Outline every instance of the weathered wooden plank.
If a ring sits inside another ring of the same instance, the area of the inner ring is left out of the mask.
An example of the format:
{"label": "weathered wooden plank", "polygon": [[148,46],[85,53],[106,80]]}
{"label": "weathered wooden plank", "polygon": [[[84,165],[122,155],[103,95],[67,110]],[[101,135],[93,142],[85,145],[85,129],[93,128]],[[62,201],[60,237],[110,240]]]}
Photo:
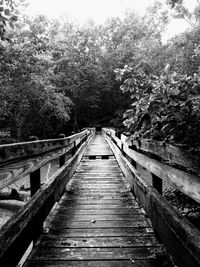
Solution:
{"label": "weathered wooden plank", "polygon": [[126,194],[126,188],[101,188],[103,187],[99,188],[91,188],[93,187],[89,188],[84,188],[76,187],[74,186],[70,192],[71,193],[82,192],[87,193],[85,192],[91,193],[89,192],[98,193],[107,193],[105,192],[109,193],[110,191],[111,195],[113,193],[117,193]]}
{"label": "weathered wooden plank", "polygon": [[88,148],[85,153],[85,156],[90,156],[88,155],[92,156],[92,155],[96,156],[101,155],[105,155],[112,156],[113,154],[113,153],[109,147],[107,145],[106,141],[102,139],[101,135],[96,135],[92,141],[90,142],[90,146]]}
{"label": "weathered wooden plank", "polygon": [[114,174],[109,174],[106,176],[105,174],[99,173],[76,173],[75,176],[78,180],[78,178],[82,180],[83,181],[87,180],[87,179],[91,181],[92,178],[94,181],[98,179],[98,181],[104,180],[108,181],[112,179],[113,180],[120,180],[124,177],[123,176],[116,173],[116,175]]}
{"label": "weathered wooden plank", "polygon": [[139,236],[137,235],[145,236],[148,232],[153,233],[152,229],[147,227],[143,227],[119,228],[102,228],[80,229],[62,228],[58,228],[56,227],[52,224],[50,229],[47,225],[48,231],[48,233],[52,235],[56,235],[58,237],[64,237],[62,236],[69,237],[83,237],[81,238],[88,237],[97,237],[95,238],[104,237],[124,237]]}
{"label": "weathered wooden plank", "polygon": [[90,143],[90,145],[87,149],[85,155],[89,155],[90,153],[94,154],[92,153],[97,152],[97,155],[105,155],[107,153],[111,154],[112,155],[113,155],[112,150],[108,147],[106,143],[104,143],[100,142],[98,145]]}
{"label": "weathered wooden plank", "polygon": [[124,183],[124,180],[120,179],[121,178],[117,179],[113,178],[114,179],[109,179],[109,180],[105,178],[98,178],[100,179],[94,178],[88,178],[90,179],[85,178],[81,179],[81,177],[79,178],[77,178],[76,181],[74,181],[72,185],[75,187],[84,186],[82,185],[89,186],[87,185],[95,186],[93,185],[99,186],[97,185],[103,186],[104,184],[105,188],[107,186],[116,185],[120,185]]}
{"label": "weathered wooden plank", "polygon": [[109,178],[96,176],[90,177],[83,177],[80,175],[81,176],[76,176],[76,182],[75,180],[74,184],[78,183],[82,184],[83,183],[98,184],[98,183],[102,184],[105,183],[103,184],[116,183],[120,183],[124,182],[123,177],[119,177],[117,178],[113,177],[109,177]]}
{"label": "weathered wooden plank", "polygon": [[124,183],[124,178],[122,177],[113,178],[115,177],[108,177],[110,178],[96,176],[92,177],[87,177],[77,176],[76,174],[76,179],[73,184],[75,185],[80,183],[81,184],[85,184],[83,183],[88,184],[86,183],[93,184],[112,184],[110,183],[119,184],[117,183],[121,184]]}
{"label": "weathered wooden plank", "polygon": [[172,165],[176,165],[182,167],[184,167],[186,170],[191,171],[197,174],[197,176],[200,172],[200,157],[194,152],[190,152],[185,150],[180,147],[177,147],[166,143],[153,140],[152,140],[142,139],[144,140],[140,140],[140,142],[133,142],[133,146],[137,146],[135,147],[140,151],[144,151],[150,153],[159,157],[165,162]]}
{"label": "weathered wooden plank", "polygon": [[[110,193],[113,189],[113,191],[118,190],[119,190],[119,186],[116,184],[112,184],[108,185],[110,184],[104,185],[106,184],[101,184],[95,185],[97,184],[92,185],[88,184],[81,184],[83,185],[79,184],[81,185],[75,185],[71,187],[72,192],[74,190],[93,190],[93,188],[96,192],[97,190],[99,191],[103,190],[106,191],[110,190]],[[126,186],[124,185],[122,186],[121,186],[120,190],[124,190],[124,191],[126,190]]]}
{"label": "weathered wooden plank", "polygon": [[83,164],[80,165],[83,167],[96,167],[100,168],[102,167],[106,168],[111,167],[115,168],[117,167],[118,169],[118,165],[115,163],[110,163],[108,159],[107,162],[97,162],[99,163],[91,162],[92,163],[88,162],[86,164],[86,162]]}
{"label": "weathered wooden plank", "polygon": [[141,214],[141,210],[138,208],[134,208],[130,209],[126,208],[120,209],[112,209],[90,210],[75,209],[63,208],[58,207],[58,208],[54,210],[53,214],[54,216],[54,213],[59,214],[67,214],[68,216],[72,216],[77,214],[82,215],[129,215],[131,211],[131,214]]}
{"label": "weathered wooden plank", "polygon": [[31,172],[33,172],[40,168],[46,164],[50,161],[68,152],[72,147],[72,145],[71,145],[66,148],[62,148],[57,150],[57,151],[50,152],[40,156],[26,160],[23,160],[19,162],[15,162],[10,164],[3,167],[1,167],[0,174],[0,189],[1,189],[23,178],[29,174]]}
{"label": "weathered wooden plank", "polygon": [[66,248],[38,247],[38,249],[33,251],[32,256],[36,260],[73,260],[98,260],[105,259],[103,260],[110,259],[123,259],[130,260],[130,258],[135,260],[138,259],[149,259],[156,258],[160,252],[160,254],[164,254],[163,253],[162,249],[158,247],[152,247],[120,248]]}
{"label": "weathered wooden plank", "polygon": [[106,170],[107,169],[109,171],[113,169],[114,170],[118,169],[118,165],[116,164],[101,163],[100,165],[100,163],[96,164],[92,163],[93,164],[87,163],[88,164],[84,163],[86,164],[81,164],[80,168],[83,169],[92,169],[96,168],[98,170],[102,168]]}
{"label": "weathered wooden plank", "polygon": [[104,149],[100,150],[96,150],[92,149],[94,150],[88,150],[86,154],[84,155],[89,156],[93,156],[91,155],[98,156],[107,155],[108,156],[112,156],[113,154],[111,150],[102,150]]}
{"label": "weathered wooden plank", "polygon": [[[103,171],[105,170],[95,170],[97,171],[93,170],[77,170],[78,175],[79,174],[83,174],[96,175],[103,175],[106,171],[107,170]],[[112,171],[112,175],[118,174],[118,171],[116,170],[114,171]]]}
{"label": "weathered wooden plank", "polygon": [[93,199],[87,198],[89,199],[80,199],[64,200],[62,203],[62,205],[71,206],[69,205],[74,205],[74,209],[76,209],[76,205],[91,205],[91,201],[93,205],[112,205],[124,205],[125,208],[127,206],[125,205],[131,206],[132,204],[132,199],[110,199],[104,200],[106,199]]}
{"label": "weathered wooden plank", "polygon": [[119,198],[124,197],[128,194],[122,191],[118,191],[118,192],[106,190],[106,191],[104,190],[101,191],[101,190],[95,190],[95,192],[91,190],[90,191],[88,190],[80,190],[78,191],[70,191],[69,194],[75,196],[80,197],[78,198],[87,197],[92,197],[90,198],[95,197],[96,199],[99,195],[100,200],[102,197],[102,192],[103,191],[103,194],[106,198],[106,196],[110,196],[112,198],[116,198],[114,197]]}
{"label": "weathered wooden plank", "polygon": [[149,225],[147,221],[142,218],[143,219],[138,218],[137,220],[129,221],[123,221],[119,220],[113,221],[102,221],[104,220],[98,221],[93,221],[93,220],[89,222],[85,221],[69,221],[55,220],[52,222],[54,225],[54,227],[61,228],[65,228],[78,229],[76,228],[83,229],[104,228],[115,228],[142,227],[149,227]]}
{"label": "weathered wooden plank", "polygon": [[130,149],[126,146],[124,146],[124,152],[142,166],[151,172],[165,181],[169,183],[174,187],[195,200],[196,201],[200,203],[200,177],[186,173],[186,172],[176,169],[165,164],[161,163],[158,161],[150,158],[142,154]]}
{"label": "weathered wooden plank", "polygon": [[36,141],[19,143],[2,145],[0,147],[0,163],[7,162],[5,161],[11,160],[18,159],[21,157],[25,157],[36,155],[53,150],[60,148],[62,148],[68,146],[73,143],[73,141],[79,138],[84,138],[88,133],[89,135],[89,130],[85,130],[80,133],[64,138],[55,139],[41,140]]}
{"label": "weathered wooden plank", "polygon": [[125,191],[123,192],[125,195],[126,189],[126,187],[125,186],[119,189],[119,188],[116,184],[108,186],[104,185],[86,185],[72,186],[71,190],[73,193],[73,189],[75,191],[92,191],[94,190],[96,192],[122,192],[123,189]]}
{"label": "weathered wooden plank", "polygon": [[[121,197],[119,196],[114,196],[111,194],[97,194],[93,193],[92,195],[88,196],[82,196],[82,197],[71,194],[66,194],[62,196],[62,200],[74,200],[81,201],[81,200],[85,201],[90,200],[90,203],[88,204],[91,204],[91,200],[97,201],[101,200],[101,201],[105,200],[105,202],[109,202],[114,201],[112,202],[118,201],[127,202],[131,201],[131,205],[132,204],[138,203],[134,200],[136,199],[127,192],[125,192]],[[116,202],[115,204],[117,204]],[[99,202],[98,203],[99,205]]]}
{"label": "weathered wooden plank", "polygon": [[[102,192],[100,191],[95,191],[95,192],[87,190],[80,190],[76,192],[70,192],[71,195],[76,196],[79,198],[85,197],[87,198],[91,197],[92,200],[93,197],[97,199],[101,199],[102,197]],[[107,190],[105,191],[104,189],[104,193],[103,191],[105,197],[108,196],[106,197],[110,196],[110,198],[114,198],[119,199],[117,198],[125,197],[127,194],[123,192],[116,192]],[[99,198],[98,196],[99,194]]]}
{"label": "weathered wooden plank", "polygon": [[88,191],[87,190],[89,191],[87,192],[94,190],[96,192],[101,192],[102,189],[102,192],[105,192],[110,190],[110,192],[115,192],[116,189],[118,193],[119,192],[122,192],[123,189],[124,193],[126,192],[126,187],[124,186],[120,186],[123,187],[119,189],[119,186],[116,184],[107,185],[101,184],[95,185],[97,184],[91,185],[85,184],[87,185],[78,185],[80,186],[74,185],[72,186],[70,191],[77,190],[77,191],[82,190]]}
{"label": "weathered wooden plank", "polygon": [[[103,198],[102,197],[102,193],[101,190],[97,191],[96,189],[94,193],[92,190],[80,190],[76,192],[70,192],[71,195],[76,196],[80,198],[84,197],[88,197],[88,199],[91,195],[91,198],[94,197],[98,200],[97,195],[99,195],[99,199]],[[105,195],[112,197],[110,198],[115,198],[115,197],[117,198],[124,197],[127,195],[123,192],[118,191],[120,192],[118,192],[106,190],[107,191],[103,190],[105,191],[103,192],[105,196],[107,196]],[[92,202],[91,206],[93,204]],[[115,205],[114,202],[113,205]],[[97,204],[96,202],[95,205]],[[119,202],[118,205],[119,207]],[[99,207],[101,206],[100,204]]]}
{"label": "weathered wooden plank", "polygon": [[109,180],[108,179],[100,180],[100,181],[93,178],[94,179],[85,179],[77,178],[75,182],[73,182],[73,185],[87,185],[85,186],[90,185],[103,185],[107,186],[115,184],[117,185],[121,185],[122,184],[122,180],[121,179],[117,179]]}
{"label": "weathered wooden plank", "polygon": [[[125,190],[118,191],[118,192],[113,191],[108,192],[107,188],[106,190],[102,189],[102,192],[100,189],[100,192],[96,190],[92,191],[88,188],[85,193],[87,194],[83,196],[82,197],[79,193],[83,192],[81,191],[77,193],[79,194],[76,194],[76,191],[71,191],[73,190],[67,191],[67,195],[65,195],[64,194],[63,199],[67,199],[65,200],[72,198],[70,199],[76,198],[77,200],[80,199],[105,199],[106,201],[109,200],[114,199],[118,200],[123,199],[123,201],[125,201],[129,199],[133,200],[131,201],[135,200],[134,196],[131,196],[129,191]],[[90,194],[91,192],[91,196]]]}
{"label": "weathered wooden plank", "polygon": [[106,181],[110,181],[111,179],[113,180],[117,180],[115,181],[120,180],[120,182],[123,177],[124,176],[116,174],[116,176],[111,174],[110,175],[106,177],[105,175],[101,173],[95,174],[88,173],[84,174],[85,173],[81,174],[77,173],[75,175],[76,179],[78,179],[83,182],[88,180],[92,181],[92,180],[94,181],[98,179],[99,183],[102,180]]}
{"label": "weathered wooden plank", "polygon": [[[113,186],[118,186],[119,189],[119,185],[121,185],[123,181],[119,179],[120,180],[114,180],[114,179],[110,181],[106,180],[102,180],[98,181],[96,179],[91,181],[91,179],[87,180],[79,178],[78,180],[77,178],[75,182],[73,182],[72,187],[79,188],[84,188],[95,187],[96,185],[96,188],[111,188]],[[122,187],[126,189],[126,186]]]}
{"label": "weathered wooden plank", "polygon": [[122,173],[118,173],[120,172],[113,174],[112,173],[105,171],[107,172],[102,173],[96,172],[91,173],[87,172],[81,173],[79,174],[77,171],[75,175],[77,176],[88,177],[92,177],[96,178],[95,177],[97,178],[97,176],[100,177],[109,177],[107,178],[112,177],[112,178],[115,177],[123,177]]}
{"label": "weathered wooden plank", "polygon": [[133,222],[133,223],[137,220],[142,221],[140,220],[145,220],[145,216],[140,213],[133,214],[119,215],[113,215],[109,214],[105,215],[101,214],[102,215],[93,215],[95,214],[89,215],[88,214],[80,215],[78,212],[76,215],[68,214],[58,214],[58,213],[54,215],[54,217],[52,216],[51,220],[55,222],[61,222],[66,221],[70,223],[71,222],[83,222],[81,221],[92,223],[97,223],[100,221],[117,221],[115,222],[122,221],[126,221]]}
{"label": "weathered wooden plank", "polygon": [[[148,157],[129,148],[129,146],[127,143],[123,143],[123,151],[136,162],[157,176],[169,183],[174,187],[195,200],[195,201],[200,202],[200,180],[199,176],[190,174],[184,171],[171,167],[156,160]],[[159,142],[150,140],[142,140],[139,142],[135,142],[135,144],[139,150],[147,152],[152,153],[159,158],[164,159],[166,163],[170,163],[172,165],[177,165],[182,166],[188,171],[192,170],[193,173],[200,174],[200,157],[194,153],[193,154],[183,150],[183,149]],[[109,130],[105,129],[104,132],[110,132]]]}
{"label": "weathered wooden plank", "polygon": [[[117,164],[115,158],[114,159],[114,155],[113,153],[113,157],[108,159],[97,158],[93,160],[91,158],[89,161],[91,164],[98,164],[96,163],[100,164],[98,163],[102,164],[101,163],[109,164],[113,163],[111,164]],[[88,163],[88,157],[89,156],[84,155],[82,161],[81,160],[82,164]]]}
{"label": "weathered wooden plank", "polygon": [[121,137],[122,142],[130,147],[135,150],[135,149],[139,152],[145,152],[149,154],[153,157],[160,158],[161,161],[165,163],[169,164],[188,171],[198,175],[200,172],[200,156],[194,151],[189,151],[181,147],[176,146],[160,141],[158,141],[150,139],[141,139],[138,141],[131,141],[130,137],[126,137],[126,136],[122,134]]}
{"label": "weathered wooden plank", "polygon": [[62,165],[64,162],[64,155],[73,148],[75,143],[74,140],[78,139],[77,144],[81,142],[92,130],[86,130],[82,132],[66,138],[46,140],[30,142],[20,143],[0,146],[0,163],[1,167],[0,174],[0,189],[1,189],[25,177],[30,173],[35,171],[46,164],[50,161],[58,157],[62,160]]}
{"label": "weathered wooden plank", "polygon": [[46,260],[40,261],[33,260],[35,261],[27,261],[24,267],[62,267],[66,266],[75,267],[134,267],[154,267],[159,266],[159,267],[163,266],[158,264],[163,264],[158,260],[154,259],[144,260],[134,260],[130,258],[129,260],[111,260],[95,261],[97,260],[89,261],[85,260],[75,261],[59,261],[61,260],[55,261],[50,261]]}
{"label": "weathered wooden plank", "polygon": [[99,196],[102,196],[102,192],[105,196],[108,195],[109,195],[113,197],[113,198],[115,197],[117,198],[125,196],[124,197],[129,193],[123,192],[125,191],[118,189],[120,190],[116,190],[117,192],[116,191],[115,193],[115,189],[94,189],[96,190],[88,189],[77,189],[79,190],[70,191],[69,194],[72,194],[80,197],[84,197],[84,196],[88,197],[89,195],[93,196],[97,196],[95,195],[99,194]]}
{"label": "weathered wooden plank", "polygon": [[111,160],[109,159],[114,159],[114,155],[97,155],[93,154],[95,155],[84,155],[84,159],[95,160],[109,160],[107,159]]}
{"label": "weathered wooden plank", "polygon": [[113,173],[118,173],[118,171],[119,173],[118,168],[112,168],[114,167],[106,168],[107,167],[103,168],[97,166],[96,168],[92,167],[81,167],[76,171],[79,173],[83,172],[92,173],[104,173],[106,171],[111,171]]}
{"label": "weathered wooden plank", "polygon": [[71,238],[65,237],[60,237],[49,235],[45,235],[41,237],[41,242],[38,242],[38,246],[41,247],[66,247],[70,248],[77,247],[127,247],[138,247],[145,246],[143,247],[152,246],[158,246],[158,242],[155,237],[155,236],[151,234],[151,235],[147,233],[148,234],[140,236],[122,237],[101,237],[97,238],[91,237],[84,238],[80,237],[75,237]]}
{"label": "weathered wooden plank", "polygon": [[[103,210],[101,209],[105,210],[105,209],[109,210],[118,209],[127,208],[131,210],[133,208],[134,208],[134,204],[133,206],[132,204],[124,206],[124,204],[120,203],[122,204],[95,204],[83,205],[85,204],[81,205],[82,204],[76,205],[76,209],[83,210],[95,210],[93,209],[99,210]],[[74,206],[75,205],[68,205],[67,209],[75,209]],[[58,207],[63,207],[61,208],[65,207],[65,205],[59,204],[58,203]],[[135,205],[137,207],[138,207],[138,203],[137,205]]]}
{"label": "weathered wooden plank", "polygon": [[99,182],[104,181],[122,181],[122,180],[124,177],[120,175],[116,174],[116,178],[113,173],[111,176],[111,174],[106,177],[106,176],[100,173],[99,174],[97,173],[92,174],[90,173],[85,173],[87,174],[81,173],[76,173],[75,175],[76,179],[82,181],[82,182],[87,181],[85,182],[90,181],[90,182],[98,180]]}
{"label": "weathered wooden plank", "polygon": [[82,165],[82,163],[80,167],[85,168],[85,169],[90,168],[88,169],[94,168],[95,165],[99,170],[102,166],[103,167],[106,168],[104,169],[109,168],[108,172],[109,172],[111,167],[112,168],[114,169],[118,167],[117,165],[113,164],[107,164],[109,163],[101,164],[103,163],[99,164],[101,163],[95,164],[90,164],[89,161],[87,165],[86,163]]}

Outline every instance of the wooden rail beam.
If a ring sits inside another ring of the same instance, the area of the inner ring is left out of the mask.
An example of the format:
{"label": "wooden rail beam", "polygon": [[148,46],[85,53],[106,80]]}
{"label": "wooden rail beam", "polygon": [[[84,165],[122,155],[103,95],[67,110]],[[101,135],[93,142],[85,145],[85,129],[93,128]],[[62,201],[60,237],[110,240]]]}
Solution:
{"label": "wooden rail beam", "polygon": [[[145,210],[151,221],[154,229],[163,243],[168,249],[171,254],[175,259],[178,266],[186,267],[191,266],[196,267],[200,266],[200,231],[181,215],[168,203],[166,199],[157,192],[162,190],[160,182],[156,181],[158,191],[144,181],[132,164],[124,157],[121,150],[112,139],[110,135],[109,129],[103,129],[104,134],[107,141],[114,153],[119,165],[132,189],[133,192]],[[148,167],[149,162],[146,155],[144,160],[139,162],[137,155],[140,159],[141,154],[129,149],[124,146],[125,152],[140,164],[146,160],[145,168]],[[156,176],[154,179],[158,179]],[[165,168],[163,172],[164,174]]]}
{"label": "wooden rail beam", "polygon": [[[134,161],[139,164],[146,169],[153,175],[153,180],[155,176],[165,181],[175,188],[182,192],[199,203],[200,203],[200,177],[196,175],[189,173],[161,162],[142,153],[129,148],[129,144],[123,143],[123,149],[122,153],[130,157]],[[116,145],[121,149],[121,144],[119,147],[119,141],[116,140],[118,139],[113,133],[113,129],[110,133],[110,129],[103,129],[104,132],[109,135]],[[155,181],[159,181],[156,178]],[[161,181],[155,184],[161,183]],[[162,186],[160,184],[159,188]]]}
{"label": "wooden rail beam", "polygon": [[66,138],[62,138],[53,140],[46,140],[30,142],[0,146],[0,189],[1,189],[23,178],[31,173],[33,173],[53,159],[59,158],[59,163],[61,167],[65,162],[65,154],[71,151],[71,154],[74,154],[77,149],[87,138],[94,131],[93,129],[89,129],[83,131],[79,133]]}
{"label": "wooden rail beam", "polygon": [[[41,230],[43,222],[49,213],[56,201],[58,201],[62,195],[65,189],[67,183],[74,173],[81,159],[86,148],[87,144],[92,136],[92,131],[87,136],[87,140],[80,146],[76,152],[39,190],[38,189],[28,203],[12,218],[5,224],[2,227],[0,231],[0,266],[5,266],[14,267],[16,266],[31,242],[36,238]],[[33,176],[34,176],[33,181],[38,176],[39,178],[39,173],[34,173]]]}
{"label": "wooden rail beam", "polygon": [[80,138],[80,139],[85,137],[90,129],[81,132],[65,138],[52,139],[42,140],[38,140],[36,141],[19,143],[2,145],[0,147],[0,164],[2,165],[8,163],[10,162],[8,161],[19,161],[20,157],[22,159],[39,155],[42,153],[50,152],[50,151],[69,146],[71,144],[75,141]]}
{"label": "wooden rail beam", "polygon": [[48,163],[48,162],[65,154],[71,149],[73,145],[71,144],[65,148],[56,149],[56,150],[39,155],[39,156],[10,163],[9,165],[2,166],[0,170],[0,189],[1,189],[25,177],[30,174],[30,173],[35,171],[43,166]]}
{"label": "wooden rail beam", "polygon": [[105,130],[104,131],[106,140],[112,149],[117,160],[119,165],[132,189],[134,195],[138,198],[140,203],[144,208],[152,223],[154,229],[163,243],[167,248],[176,261],[175,263],[179,266],[188,267],[188,266],[199,267],[200,265],[200,231],[196,228],[186,219],[181,215],[168,203],[166,199],[159,194],[152,186],[146,184],[140,176],[138,172],[126,158],[122,154],[120,148],[116,144],[112,142],[109,135],[108,136]]}
{"label": "wooden rail beam", "polygon": [[138,152],[149,153],[153,156],[152,157],[156,156],[156,158],[160,158],[160,160],[164,163],[166,163],[172,166],[176,166],[177,168],[181,168],[185,171],[191,172],[196,175],[200,174],[200,158],[198,154],[194,151],[190,152],[185,149],[168,144],[164,142],[157,141],[153,140],[143,139],[139,141],[132,141],[134,142],[129,141],[129,146],[136,147]]}

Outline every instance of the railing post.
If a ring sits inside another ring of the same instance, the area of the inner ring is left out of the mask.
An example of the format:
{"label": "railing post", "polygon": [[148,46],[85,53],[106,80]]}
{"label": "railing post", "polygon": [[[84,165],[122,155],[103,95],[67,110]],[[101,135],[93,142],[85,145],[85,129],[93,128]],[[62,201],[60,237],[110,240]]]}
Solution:
{"label": "railing post", "polygon": [[76,152],[76,141],[74,141],[73,144],[73,148],[71,149],[72,157]]}
{"label": "railing post", "polygon": [[124,150],[124,145],[125,144],[121,143],[121,150],[122,154],[126,159],[127,157],[127,155]]}
{"label": "railing post", "polygon": [[[59,158],[59,166],[62,167],[65,163],[65,153],[63,156],[62,154]],[[65,138],[66,137],[65,134],[59,134],[59,136],[57,137],[61,138]]]}
{"label": "railing post", "polygon": [[31,173],[30,174],[30,180],[31,196],[32,196],[37,192],[40,187],[41,183],[41,181],[40,168],[35,171]]}
{"label": "railing post", "polygon": [[162,190],[163,192],[162,187],[162,179],[157,176],[156,175],[152,173],[151,176],[152,174],[152,185],[162,196]]}
{"label": "railing post", "polygon": [[131,163],[134,168],[137,169],[137,164],[135,160],[131,159]]}
{"label": "railing post", "polygon": [[64,154],[60,156],[59,159],[59,166],[62,167],[65,163],[65,154]]}
{"label": "railing post", "polygon": [[[30,174],[30,183],[31,193],[31,197],[40,189],[41,185],[41,177],[40,168],[35,171],[31,173]],[[35,226],[34,224],[34,229],[35,235],[33,241],[34,242],[34,244],[33,242],[34,245],[37,240],[37,239],[41,233],[43,229],[43,222],[42,224],[39,220],[39,222],[36,222]]]}

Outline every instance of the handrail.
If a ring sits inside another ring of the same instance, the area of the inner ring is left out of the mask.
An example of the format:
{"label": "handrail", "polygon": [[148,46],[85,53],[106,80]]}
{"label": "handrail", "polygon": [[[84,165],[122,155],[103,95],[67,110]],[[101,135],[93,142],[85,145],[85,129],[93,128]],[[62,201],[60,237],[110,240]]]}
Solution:
{"label": "handrail", "polygon": [[35,141],[18,143],[10,144],[0,145],[0,167],[3,163],[4,164],[10,160],[18,160],[21,158],[28,157],[32,157],[36,155],[60,148],[71,144],[76,140],[83,137],[84,136],[88,133],[89,129],[87,129],[83,131],[65,138],[50,139],[40,140]]}
{"label": "handrail", "polygon": [[[15,267],[32,241],[36,240],[41,233],[44,221],[55,203],[55,202],[59,200],[65,189],[66,185],[76,169],[82,157],[88,143],[94,133],[94,129],[92,128],[84,131],[83,132],[64,139],[67,140],[67,146],[65,140],[63,143],[67,148],[61,148],[61,153],[59,148],[56,145],[49,155],[48,148],[44,154],[44,158],[48,155],[44,160],[37,149],[38,153],[37,155],[34,172],[32,172],[32,168],[28,169],[28,173],[30,173],[32,182],[32,187],[31,191],[32,197],[19,212],[3,225],[0,231],[0,266]],[[46,162],[50,161],[55,156],[60,156],[60,169],[40,188],[40,173],[38,173],[38,169]],[[72,150],[71,158],[65,163],[64,155],[69,148]],[[7,168],[12,164],[17,164],[15,163],[10,163],[2,168]],[[36,142],[37,146],[40,146],[43,141]],[[21,148],[27,144],[20,144]],[[43,162],[37,164],[37,160]],[[31,141],[31,145],[35,144]]]}
{"label": "handrail", "polygon": [[[152,142],[152,147],[150,142],[145,141],[131,144],[125,141],[125,137],[123,135],[121,140],[115,135],[115,131],[113,129],[103,128],[103,132],[112,138],[112,139],[122,151],[125,154],[134,162],[131,163],[135,164],[138,163],[146,169],[152,174],[152,182],[154,187],[162,194],[162,180],[167,182],[172,186],[191,198],[200,203],[200,177],[196,174],[192,174],[195,173],[199,173],[200,168],[198,164],[200,161],[199,157],[195,156],[191,153],[185,152],[184,154],[183,150],[170,146],[162,145],[158,142],[157,146],[159,147],[155,148],[156,142]],[[172,151],[177,151],[175,156],[172,155]],[[192,169],[192,173],[188,172]],[[171,166],[175,165],[175,167]]]}
{"label": "handrail", "polygon": [[[164,163],[168,164],[171,166],[173,166],[185,171],[193,174],[198,175],[200,174],[200,156],[194,151],[191,152],[184,149],[180,146],[175,146],[164,142],[146,139],[141,139],[143,140],[135,141],[131,141],[131,143],[129,147],[134,149],[139,152],[145,153],[151,155],[151,157],[155,157]],[[124,135],[122,135],[122,140],[124,137]]]}
{"label": "handrail", "polygon": [[[64,156],[68,151],[72,151],[76,149],[83,141],[94,129],[93,128],[89,128],[81,132],[65,138],[43,140],[28,142],[5,145],[0,146],[0,189],[1,189],[21,179],[30,174],[31,178],[34,177],[33,179],[37,180],[36,177],[40,174],[36,171],[52,160],[59,157],[60,167],[64,161]],[[32,183],[35,184],[35,182]]]}
{"label": "handrail", "polygon": [[[103,128],[102,130],[107,141],[114,153],[120,167],[132,191],[146,212],[151,221],[152,226],[162,242],[174,258],[177,265],[186,267],[191,266],[196,267],[200,266],[200,231],[174,208],[162,195],[162,179],[165,177],[168,182],[172,182],[171,177],[175,179],[179,178],[179,183],[174,183],[175,186],[186,193],[199,201],[199,193],[198,193],[200,181],[198,177],[190,175],[169,166],[151,158],[145,154],[129,147],[124,136],[121,140],[115,136],[115,132],[113,129]],[[152,186],[145,181],[137,170],[137,163],[148,169],[152,174]],[[185,180],[188,183],[189,191],[184,185]],[[193,195],[191,189],[191,187],[196,191]],[[198,186],[197,191],[194,185]],[[185,175],[183,179],[181,173]],[[191,177],[191,183],[188,182]],[[155,175],[156,173],[159,177]]]}

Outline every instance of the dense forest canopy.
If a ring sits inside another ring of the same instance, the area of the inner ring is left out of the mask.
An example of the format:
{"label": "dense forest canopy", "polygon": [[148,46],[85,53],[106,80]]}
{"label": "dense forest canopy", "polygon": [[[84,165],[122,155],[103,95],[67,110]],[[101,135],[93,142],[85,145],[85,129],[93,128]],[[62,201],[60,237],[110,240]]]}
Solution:
{"label": "dense forest canopy", "polygon": [[[200,5],[198,0],[196,8],[192,13],[186,8],[183,1],[157,1],[149,7],[144,15],[139,15],[132,11],[127,11],[123,18],[111,18],[101,25],[97,25],[91,19],[82,25],[76,23],[66,17],[59,19],[50,19],[42,15],[31,17],[19,12],[27,2],[23,1],[0,0],[0,7],[0,84],[0,125],[2,135],[6,133],[15,140],[26,140],[31,135],[35,135],[41,138],[53,138],[62,133],[69,134],[82,128],[99,124],[115,127],[131,134],[135,138],[151,138],[190,145],[191,137],[194,144],[199,146],[200,122],[200,80],[199,71],[200,49]],[[189,30],[174,37],[166,43],[162,42],[163,33],[173,18],[185,19],[190,26]]]}

